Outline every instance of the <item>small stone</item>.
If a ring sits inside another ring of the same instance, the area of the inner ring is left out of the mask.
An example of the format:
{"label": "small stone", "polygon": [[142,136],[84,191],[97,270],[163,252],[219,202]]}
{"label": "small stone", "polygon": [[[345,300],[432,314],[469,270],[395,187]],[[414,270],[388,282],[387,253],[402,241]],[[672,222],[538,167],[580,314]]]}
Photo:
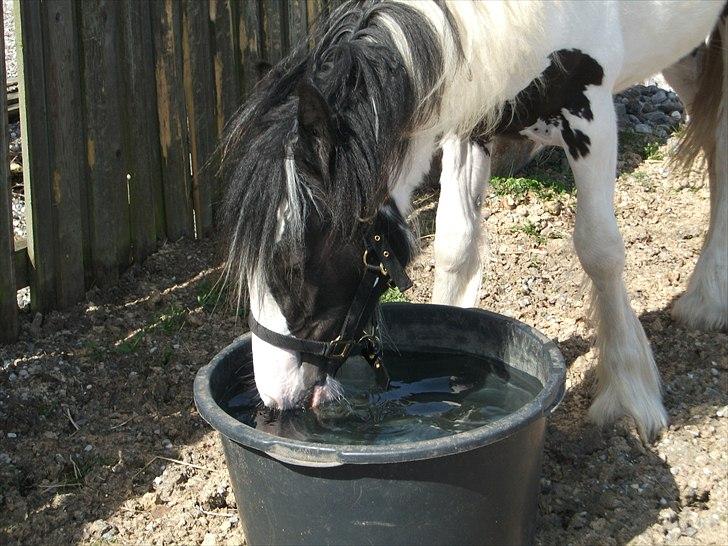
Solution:
{"label": "small stone", "polygon": [[573,515],[569,522],[568,526],[569,528],[578,529],[583,528],[586,524],[586,512],[580,512]]}
{"label": "small stone", "polygon": [[671,118],[675,120],[680,121],[682,120],[682,114],[678,111],[673,111],[670,115]]}
{"label": "small stone", "polygon": [[655,105],[650,102],[645,102],[642,106],[641,110],[641,114],[644,116],[646,114],[652,113],[652,112],[656,111],[656,109]]}
{"label": "small stone", "polygon": [[111,525],[110,528],[103,533],[101,535],[101,539],[104,540],[109,541],[118,534],[118,530],[115,526]]}
{"label": "small stone", "polygon": [[215,546],[217,543],[216,538],[216,534],[214,533],[206,533],[203,540],[202,545],[203,546]]}
{"label": "small stone", "polygon": [[139,502],[143,509],[148,510],[157,504],[158,504],[159,498],[158,494],[155,492],[148,492],[142,496],[139,500]]}
{"label": "small stone", "polygon": [[547,202],[544,208],[550,214],[554,216],[558,216],[561,212],[563,206],[561,201],[553,201]]}
{"label": "small stone", "polygon": [[17,434],[13,432],[9,432],[8,434],[7,432],[7,438],[8,438],[12,439],[17,438]]}
{"label": "small stone", "polygon": [[93,446],[89,444],[85,446],[84,449],[85,452],[89,452],[93,450]]}
{"label": "small stone", "polygon": [[18,376],[14,373],[10,373],[8,376],[9,381],[13,382],[17,380],[18,378]]}
{"label": "small stone", "polygon": [[647,125],[643,123],[637,123],[634,127],[634,131],[641,134],[652,134],[652,129]]}
{"label": "small stone", "polygon": [[39,312],[37,312],[34,317],[32,322],[30,326],[30,330],[31,334],[35,337],[39,337],[41,332],[41,327],[43,319],[43,315]]}
{"label": "small stone", "polygon": [[659,520],[662,522],[673,522],[677,521],[678,517],[677,513],[671,508],[665,508],[659,511]]}
{"label": "small stone", "polygon": [[666,92],[661,90],[659,90],[651,96],[651,102],[654,104],[659,104],[663,102],[668,99]]}
{"label": "small stone", "polygon": [[89,527],[89,531],[92,536],[100,536],[112,530],[114,527],[107,522],[101,519],[98,519],[91,523]]}
{"label": "small stone", "polygon": [[727,414],[728,416],[728,405],[726,405],[716,411],[716,416],[720,418],[726,417]]}
{"label": "small stone", "polygon": [[678,540],[682,533],[679,527],[675,527],[670,529],[669,529],[665,537],[666,543],[670,544],[674,544]]}

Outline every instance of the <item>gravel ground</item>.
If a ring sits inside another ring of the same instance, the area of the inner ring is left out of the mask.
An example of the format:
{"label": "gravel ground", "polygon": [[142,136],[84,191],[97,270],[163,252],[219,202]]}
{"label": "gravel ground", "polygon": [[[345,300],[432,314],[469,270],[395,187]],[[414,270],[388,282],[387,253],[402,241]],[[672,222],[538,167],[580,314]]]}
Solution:
{"label": "gravel ground", "polygon": [[6,74],[8,79],[12,79],[17,77],[17,68],[15,38],[15,27],[13,13],[13,0],[2,0],[3,22],[5,51]]}
{"label": "gravel ground", "polygon": [[[213,303],[221,256],[214,241],[171,244],[124,275],[118,288],[89,292],[87,301],[68,311],[45,316],[24,314],[21,341],[0,349],[0,543],[239,544],[244,542],[218,439],[195,412],[191,389],[195,371],[243,330],[244,321]],[[623,137],[620,155],[621,174],[616,195],[618,218],[627,247],[627,281],[634,306],[650,337],[663,378],[671,426],[655,445],[643,446],[628,419],[600,431],[585,420],[589,402],[592,332],[584,318],[586,304],[581,287],[582,275],[569,241],[576,203],[572,194],[541,189],[525,192],[491,193],[484,204],[490,251],[480,306],[523,319],[557,341],[569,364],[567,395],[548,423],[541,489],[537,544],[725,544],[728,533],[728,449],[728,336],[723,333],[703,333],[684,329],[670,320],[670,304],[684,289],[696,261],[706,227],[709,195],[699,175],[677,180],[666,171],[661,149],[633,135]],[[430,232],[434,215],[434,195],[419,195],[416,215],[421,227],[423,251],[410,269],[415,283],[410,299],[428,301],[433,272]],[[568,181],[560,154],[551,154],[534,163],[528,175]]]}

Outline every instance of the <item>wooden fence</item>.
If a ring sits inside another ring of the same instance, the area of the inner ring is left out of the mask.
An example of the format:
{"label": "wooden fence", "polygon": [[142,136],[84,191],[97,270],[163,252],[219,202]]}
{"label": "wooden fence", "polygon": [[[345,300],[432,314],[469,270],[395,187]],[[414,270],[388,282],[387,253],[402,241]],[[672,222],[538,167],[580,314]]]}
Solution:
{"label": "wooden fence", "polygon": [[[310,24],[341,0],[14,0],[18,55],[24,188],[28,232],[27,241],[13,241],[7,161],[0,161],[0,340],[14,340],[18,330],[16,291],[29,285],[32,309],[41,311],[68,306],[83,299],[88,287],[114,285],[123,269],[154,252],[160,241],[207,236],[213,229],[222,189],[212,170],[204,168],[224,125],[258,78],[261,68],[278,62],[292,45],[305,38]],[[0,149],[8,150],[6,115],[0,124]],[[4,58],[0,79],[0,104],[6,104]]]}

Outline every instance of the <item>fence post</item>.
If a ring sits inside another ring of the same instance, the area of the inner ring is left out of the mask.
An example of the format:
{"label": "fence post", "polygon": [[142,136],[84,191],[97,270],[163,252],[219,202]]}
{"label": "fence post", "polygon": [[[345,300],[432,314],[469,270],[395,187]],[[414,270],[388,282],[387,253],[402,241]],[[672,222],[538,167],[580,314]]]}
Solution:
{"label": "fence post", "polygon": [[251,0],[243,0],[238,3],[239,14],[239,39],[242,86],[245,95],[247,96],[255,86],[259,77],[259,69],[261,61],[260,55],[261,51],[261,30],[259,13],[258,8],[258,2]]}
{"label": "fence post", "polygon": [[84,174],[84,142],[82,120],[80,113],[81,100],[78,23],[74,0],[58,0],[41,4],[45,21],[44,36],[30,38],[45,42],[46,103],[48,120],[49,165],[52,203],[55,222],[54,242],[56,246],[56,302],[59,307],[65,307],[83,299],[85,295],[84,270],[84,247],[89,248],[89,227],[86,216],[87,209]]}
{"label": "fence post", "polygon": [[230,119],[240,104],[241,96],[239,69],[237,61],[237,35],[236,20],[233,0],[209,0],[209,7],[210,19],[214,26],[214,64],[216,99],[216,110],[217,132],[218,137],[222,135],[225,125]]}
{"label": "fence post", "polygon": [[284,56],[287,49],[287,25],[285,22],[285,9],[288,5],[281,0],[260,2],[261,9],[260,13],[262,20],[264,59],[271,67],[279,62]]}
{"label": "fence post", "polygon": [[204,237],[210,233],[213,223],[213,214],[212,205],[215,180],[214,169],[207,165],[213,154],[216,136],[214,81],[210,41],[209,6],[207,0],[185,0],[183,7],[183,68],[184,88],[186,99],[192,170],[192,184],[196,231],[197,237]]}
{"label": "fence post", "polygon": [[308,12],[306,0],[287,0],[287,13],[289,48],[293,50],[305,41],[308,33]]}
{"label": "fence post", "polygon": [[48,124],[45,91],[47,85],[44,60],[41,3],[30,0],[20,0],[14,4],[16,12],[16,45],[19,57],[19,86],[21,123],[24,189],[27,224],[28,255],[31,268],[30,275],[31,305],[34,310],[45,310],[56,306],[55,289],[55,278],[54,213],[52,205],[49,162]]}
{"label": "fence post", "polygon": [[328,13],[327,6],[328,3],[327,0],[307,0],[307,7],[308,17],[307,17],[309,29],[318,22],[319,18],[325,17]]}
{"label": "fence post", "polygon": [[99,0],[81,11],[81,32],[83,47],[83,105],[86,139],[87,175],[92,256],[92,266],[94,281],[101,286],[110,286],[116,282],[122,267],[130,262],[130,237],[127,181],[122,152],[122,139],[121,84],[119,74],[119,4],[114,0]]}
{"label": "fence post", "polygon": [[[0,158],[0,342],[10,342],[16,340],[18,333],[18,314],[14,260],[14,235],[12,219],[11,193],[8,162],[7,158],[4,156]],[[8,150],[8,129],[7,116],[5,112],[0,118],[0,150]],[[5,62],[4,54],[0,60],[0,104],[6,105],[6,85]],[[0,32],[0,49],[4,50],[4,32]],[[0,17],[0,31],[3,30],[3,23]],[[0,5],[0,16],[4,13]]]}
{"label": "fence post", "polygon": [[158,119],[167,238],[174,240],[184,237],[192,237],[194,233],[191,193],[191,179],[187,138],[187,118],[184,94],[180,91],[184,89],[182,61],[181,4],[175,0],[154,0],[152,4],[152,14],[155,51]]}
{"label": "fence post", "polygon": [[164,208],[157,119],[156,83],[154,74],[153,43],[150,7],[147,1],[125,0],[121,4],[121,17],[124,59],[123,66],[123,140],[125,170],[128,181],[132,250],[134,259],[137,263],[156,249],[157,239],[165,238]]}

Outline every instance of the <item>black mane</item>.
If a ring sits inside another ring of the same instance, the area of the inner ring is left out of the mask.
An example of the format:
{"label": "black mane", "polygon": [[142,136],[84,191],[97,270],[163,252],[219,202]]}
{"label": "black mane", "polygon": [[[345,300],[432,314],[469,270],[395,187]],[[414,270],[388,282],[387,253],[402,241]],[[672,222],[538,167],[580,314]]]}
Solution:
{"label": "black mane", "polygon": [[[434,91],[442,75],[443,63],[440,41],[430,22],[414,8],[402,4],[366,0],[346,2],[312,31],[314,47],[310,52],[304,42],[264,77],[228,127],[226,136],[221,144],[222,172],[227,184],[223,218],[231,239],[228,272],[234,281],[243,283],[246,275],[256,270],[267,271],[276,241],[279,209],[285,199],[301,199],[299,210],[322,215],[331,228],[331,236],[348,240],[359,235],[365,227],[361,220],[373,218],[388,194],[388,184],[396,175],[406,153],[410,131],[439,108],[439,95]],[[308,99],[305,90],[319,95],[328,107],[329,162],[320,169],[311,163],[313,152],[301,136],[299,102]],[[384,23],[387,19],[399,25],[407,42],[413,67],[407,66],[390,31]],[[290,184],[286,172],[286,158],[295,160],[296,178],[302,189],[297,195],[289,195]],[[292,250],[303,246],[303,235],[293,230],[284,237]],[[444,6],[439,4],[450,22],[451,16]]]}

